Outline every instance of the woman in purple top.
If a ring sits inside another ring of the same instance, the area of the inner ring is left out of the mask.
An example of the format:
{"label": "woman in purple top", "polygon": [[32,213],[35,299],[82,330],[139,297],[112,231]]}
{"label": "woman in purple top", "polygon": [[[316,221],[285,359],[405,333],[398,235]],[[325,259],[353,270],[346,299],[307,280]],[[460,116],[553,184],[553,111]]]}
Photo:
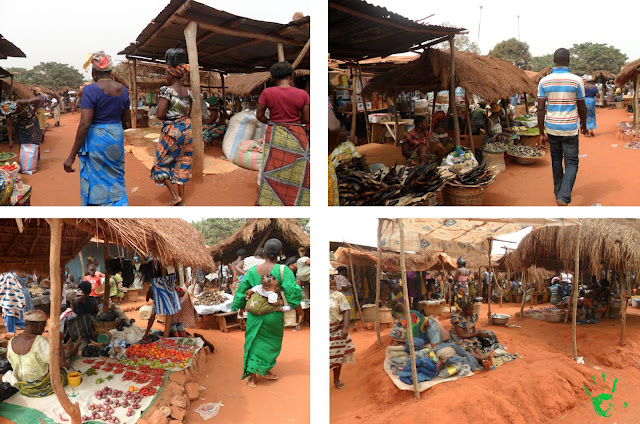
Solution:
{"label": "woman in purple top", "polygon": [[128,206],[124,175],[124,138],[123,125],[127,128],[131,128],[130,102],[126,87],[111,79],[112,62],[111,57],[100,51],[92,54],[90,60],[84,65],[92,64],[92,77],[96,82],[85,87],[82,94],[81,115],[75,142],[64,166],[65,172],[75,172],[73,165],[77,154],[80,161],[81,206],[93,205],[108,206]]}
{"label": "woman in purple top", "polygon": [[596,118],[596,104],[595,99],[600,97],[599,91],[597,87],[592,83],[592,75],[587,75],[584,77],[585,81],[585,102],[587,109],[587,128],[588,132],[587,136],[594,136],[593,130],[597,129]]}

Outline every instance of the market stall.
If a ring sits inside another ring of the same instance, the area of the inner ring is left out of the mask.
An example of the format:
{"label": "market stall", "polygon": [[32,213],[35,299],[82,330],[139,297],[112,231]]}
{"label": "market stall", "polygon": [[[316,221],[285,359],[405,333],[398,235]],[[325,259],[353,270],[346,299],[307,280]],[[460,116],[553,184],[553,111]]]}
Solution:
{"label": "market stall", "polygon": [[634,60],[636,61],[631,62],[624,66],[616,77],[615,82],[617,86],[622,87],[627,83],[634,87],[633,108],[633,115],[634,117],[633,122],[635,138],[640,139],[640,125],[639,108],[638,104],[639,100],[638,88],[640,87],[640,59]]}

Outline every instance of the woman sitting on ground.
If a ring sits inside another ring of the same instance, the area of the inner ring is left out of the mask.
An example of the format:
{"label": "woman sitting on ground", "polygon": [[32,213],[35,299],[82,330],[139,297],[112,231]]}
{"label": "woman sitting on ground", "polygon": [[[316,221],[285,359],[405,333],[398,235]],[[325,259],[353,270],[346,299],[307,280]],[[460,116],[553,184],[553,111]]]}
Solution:
{"label": "woman sitting on ground", "polygon": [[489,142],[500,142],[507,143],[511,140],[512,134],[509,129],[503,129],[501,123],[501,119],[503,112],[499,104],[492,102],[490,106],[491,114],[485,119],[485,130]]}
{"label": "woman sitting on ground", "polygon": [[[25,331],[11,340],[8,345],[7,357],[13,369],[12,374],[15,381],[12,385],[17,388],[21,394],[30,397],[44,397],[53,393],[49,370],[49,357],[50,343],[48,339],[42,336],[45,330],[47,318],[44,312],[39,310],[33,310],[25,313]],[[61,367],[60,371],[63,385],[67,385],[67,369],[70,365],[72,356],[76,355],[80,342],[70,345],[66,351],[64,346],[61,342],[59,359]]]}
{"label": "woman sitting on ground", "polygon": [[221,143],[228,126],[227,123],[229,116],[223,104],[220,103],[216,97],[212,96],[206,101],[209,116],[202,119],[203,127],[202,125],[203,140],[213,146],[218,139]]}
{"label": "woman sitting on ground", "polygon": [[465,297],[458,300],[458,305],[460,308],[460,312],[451,315],[451,321],[452,325],[450,331],[451,341],[461,347],[484,365],[486,370],[489,370],[493,364],[493,350],[488,355],[483,352],[481,343],[478,338],[481,337],[492,337],[492,332],[483,330],[476,331],[475,326],[478,319],[478,315],[473,313],[473,303],[471,299]]}

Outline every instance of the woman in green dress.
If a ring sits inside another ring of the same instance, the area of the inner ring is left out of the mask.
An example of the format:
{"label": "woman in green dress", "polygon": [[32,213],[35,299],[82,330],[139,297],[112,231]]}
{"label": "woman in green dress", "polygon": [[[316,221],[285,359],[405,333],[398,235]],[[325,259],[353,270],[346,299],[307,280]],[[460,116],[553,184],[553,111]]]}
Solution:
{"label": "woman in green dress", "polygon": [[[256,315],[248,312],[246,326],[242,380],[249,376],[248,384],[251,388],[256,386],[256,373],[267,379],[276,380],[277,376],[271,372],[281,351],[284,326],[283,321],[283,312],[277,311],[263,315]],[[278,281],[278,285],[291,308],[295,308],[299,305],[302,298],[301,288],[297,285],[295,275],[287,266],[277,264],[276,260],[282,249],[282,243],[276,239],[270,239],[264,244],[265,262],[250,268],[240,283],[234,297],[232,307],[233,311],[246,308],[246,292],[251,288],[260,284],[263,275],[271,275]]]}

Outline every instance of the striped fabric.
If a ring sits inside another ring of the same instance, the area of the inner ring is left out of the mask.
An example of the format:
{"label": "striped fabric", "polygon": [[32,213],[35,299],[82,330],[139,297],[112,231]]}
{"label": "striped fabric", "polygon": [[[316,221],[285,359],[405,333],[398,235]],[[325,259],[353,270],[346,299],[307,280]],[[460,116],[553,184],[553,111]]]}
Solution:
{"label": "striped fabric", "polygon": [[0,276],[0,305],[2,308],[3,316],[11,316],[19,318],[21,310],[25,305],[25,299],[23,294],[21,285],[12,273],[5,273]]}
{"label": "striped fabric", "polygon": [[558,136],[573,136],[577,135],[579,130],[578,123],[578,113],[576,100],[584,100],[584,87],[582,79],[575,75],[571,74],[569,68],[563,67],[553,68],[552,73],[540,80],[538,88],[538,98],[543,98],[547,100],[547,111],[545,121],[545,127],[548,134]]}
{"label": "striped fabric", "polygon": [[152,279],[152,286],[155,314],[173,315],[179,312],[182,308],[179,298],[175,288],[175,281],[176,277],[174,273],[166,276]]}

